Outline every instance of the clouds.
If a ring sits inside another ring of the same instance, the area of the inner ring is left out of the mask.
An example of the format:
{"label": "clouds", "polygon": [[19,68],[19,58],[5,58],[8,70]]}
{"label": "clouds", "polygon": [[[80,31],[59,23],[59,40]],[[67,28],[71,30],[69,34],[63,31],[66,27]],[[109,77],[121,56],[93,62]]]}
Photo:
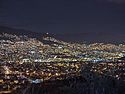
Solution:
{"label": "clouds", "polygon": [[125,3],[125,0],[106,0],[109,2],[119,3],[120,4]]}
{"label": "clouds", "polygon": [[121,4],[125,4],[125,0],[99,0],[97,1],[105,2],[114,3]]}

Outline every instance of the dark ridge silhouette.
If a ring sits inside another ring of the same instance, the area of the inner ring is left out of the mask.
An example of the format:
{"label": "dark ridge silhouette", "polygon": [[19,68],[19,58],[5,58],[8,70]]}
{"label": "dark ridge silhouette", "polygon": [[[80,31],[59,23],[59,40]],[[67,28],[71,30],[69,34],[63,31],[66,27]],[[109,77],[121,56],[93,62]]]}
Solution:
{"label": "dark ridge silhouette", "polygon": [[48,41],[43,40],[43,37],[51,37],[49,36],[54,37],[54,34],[49,34],[37,32],[30,31],[22,29],[11,28],[9,27],[4,26],[0,26],[0,34],[7,33],[7,34],[11,34],[15,35],[13,34],[20,36],[21,35],[25,35],[31,38],[35,38],[41,41],[46,43]]}
{"label": "dark ridge silhouette", "polygon": [[30,37],[39,38],[43,35],[42,34],[34,32],[21,29],[17,29],[3,26],[0,26],[0,33],[5,33],[19,35],[26,35]]}
{"label": "dark ridge silhouette", "polygon": [[12,28],[4,26],[0,26],[0,33],[4,33],[2,32],[6,33],[20,35],[26,35],[30,37],[36,38],[40,40],[42,40],[43,37],[49,36],[57,38],[57,39],[69,42],[75,42],[82,43],[80,42],[84,43],[82,42],[93,43],[97,42],[101,43],[99,42],[108,43],[116,43],[114,44],[124,43],[125,41],[125,32],[103,32],[105,31],[99,32],[99,31],[95,33],[96,32],[88,32],[90,31],[81,33],[78,32],[76,33],[63,33],[51,34],[53,33],[47,34],[43,32],[36,32],[20,29]]}

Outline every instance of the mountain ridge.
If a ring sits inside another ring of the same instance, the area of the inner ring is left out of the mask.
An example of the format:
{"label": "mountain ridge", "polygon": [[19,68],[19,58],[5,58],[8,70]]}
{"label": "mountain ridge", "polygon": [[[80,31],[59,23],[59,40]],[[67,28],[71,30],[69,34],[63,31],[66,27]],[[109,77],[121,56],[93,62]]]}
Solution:
{"label": "mountain ridge", "polygon": [[81,43],[85,42],[90,43],[96,43],[94,42],[102,43],[100,42],[107,43],[115,43],[117,44],[124,43],[125,39],[125,35],[123,31],[122,33],[117,32],[113,33],[115,32],[95,32],[97,33],[93,32],[86,32],[78,33],[80,32],[76,33],[68,33],[70,32],[64,33],[52,34],[48,34],[41,32],[35,32],[27,30],[21,29],[12,28],[4,26],[0,26],[0,33],[6,33],[20,35],[26,35],[30,37],[36,38],[40,40],[42,40],[43,37],[47,35],[47,36],[51,36],[57,38],[57,39],[69,42],[74,42]]}

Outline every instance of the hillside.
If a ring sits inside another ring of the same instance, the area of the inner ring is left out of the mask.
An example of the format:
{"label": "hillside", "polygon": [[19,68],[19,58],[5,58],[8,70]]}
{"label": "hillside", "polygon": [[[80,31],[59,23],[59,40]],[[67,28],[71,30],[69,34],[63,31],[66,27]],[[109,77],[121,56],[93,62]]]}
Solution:
{"label": "hillside", "polygon": [[[88,32],[78,33],[80,32],[74,33],[63,33],[51,34],[49,35],[53,36],[58,39],[69,42],[75,42],[82,43],[80,42],[93,43],[97,42],[110,43],[124,43],[125,39],[125,32],[106,32],[102,31],[104,32],[95,32],[97,33],[92,32]],[[42,40],[42,37],[46,35],[45,34],[44,32],[35,32],[22,29],[18,29],[2,26],[0,26],[0,33],[4,33],[2,32],[6,33],[20,35],[27,35],[29,37],[38,38],[36,39]]]}

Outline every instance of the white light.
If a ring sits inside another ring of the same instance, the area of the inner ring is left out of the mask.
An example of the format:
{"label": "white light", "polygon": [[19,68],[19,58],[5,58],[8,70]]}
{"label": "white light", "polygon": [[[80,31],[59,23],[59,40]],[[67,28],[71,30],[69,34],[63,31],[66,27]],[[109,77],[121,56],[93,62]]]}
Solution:
{"label": "white light", "polygon": [[8,67],[6,66],[4,67],[5,71],[5,74],[10,74],[10,71]]}

